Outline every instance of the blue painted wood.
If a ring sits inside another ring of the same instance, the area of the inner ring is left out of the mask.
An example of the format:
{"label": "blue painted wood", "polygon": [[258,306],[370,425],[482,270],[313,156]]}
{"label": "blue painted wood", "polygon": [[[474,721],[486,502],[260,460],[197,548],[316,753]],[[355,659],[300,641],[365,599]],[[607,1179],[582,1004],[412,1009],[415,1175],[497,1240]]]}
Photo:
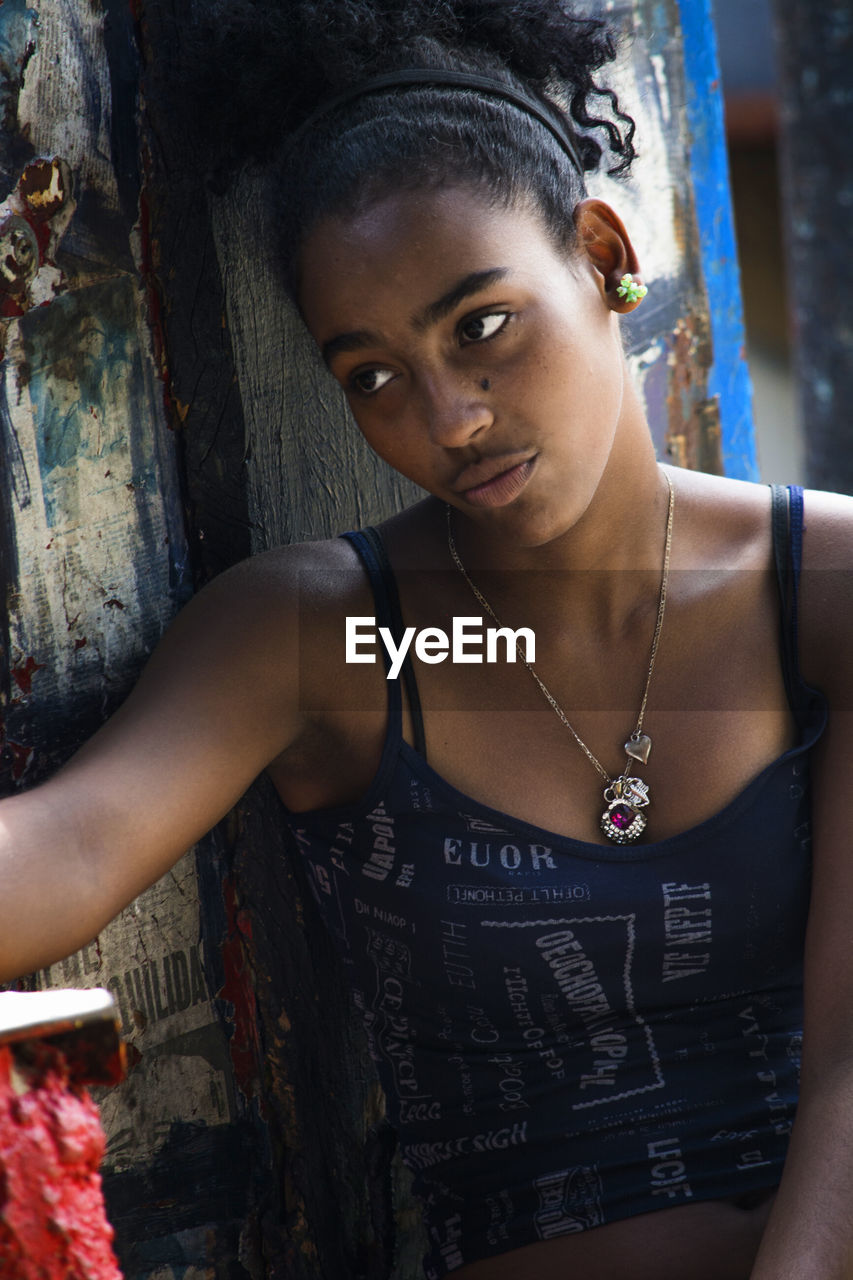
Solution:
{"label": "blue painted wood", "polygon": [[678,0],[682,34],[688,129],[688,149],[702,272],[707,293],[713,352],[708,391],[718,398],[725,474],[750,481],[759,479],[752,414],[750,380],[744,354],[744,333],[739,278],[726,155],[720,74],[710,0]]}

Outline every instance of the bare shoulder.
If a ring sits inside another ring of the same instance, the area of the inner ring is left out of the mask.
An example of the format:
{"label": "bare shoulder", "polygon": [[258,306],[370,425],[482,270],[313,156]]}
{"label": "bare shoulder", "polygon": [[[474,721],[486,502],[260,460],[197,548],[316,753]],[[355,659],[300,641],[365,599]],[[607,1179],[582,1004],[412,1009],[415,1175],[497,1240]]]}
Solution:
{"label": "bare shoulder", "polygon": [[211,581],[200,594],[207,595],[219,605],[257,599],[286,608],[304,592],[310,592],[317,602],[327,597],[331,605],[340,591],[345,597],[360,575],[359,559],[350,542],[342,538],[282,545],[239,562]]}
{"label": "bare shoulder", "polygon": [[[771,497],[769,485],[692,471],[669,468],[687,503],[708,515],[715,514],[723,537],[745,531],[757,523],[761,529],[769,530]],[[853,536],[853,497],[841,494],[816,490],[804,490],[805,563],[826,567],[851,568],[851,540]]]}
{"label": "bare shoulder", "polygon": [[771,493],[767,485],[677,468],[666,468],[674,483],[677,497],[676,504],[675,546],[682,567],[709,569],[762,569],[768,567],[771,550]]}
{"label": "bare shoulder", "polygon": [[281,750],[280,726],[286,740],[292,740],[310,707],[323,709],[331,695],[332,675],[340,669],[346,613],[368,613],[370,589],[353,548],[342,539],[281,547],[240,562],[208,583],[178,615],[152,656],[128,707],[139,716],[155,706],[162,715],[172,706],[213,707],[226,698],[230,717],[245,713],[247,720],[270,720],[270,737]]}
{"label": "bare shoulder", "polygon": [[[801,668],[806,679],[838,702],[853,705],[853,582],[853,497],[808,489],[804,495],[804,518],[802,571],[798,612]],[[700,473],[671,469],[676,488],[683,540],[680,558],[685,567],[758,569],[772,571],[771,499],[770,486]]]}
{"label": "bare shoulder", "polygon": [[213,636],[233,633],[248,651],[250,644],[275,644],[281,654],[281,647],[296,643],[300,626],[312,628],[339,621],[341,615],[363,600],[369,589],[356,552],[344,538],[280,546],[240,562],[211,580],[192,600],[172,626],[178,638],[183,631],[195,636],[213,627]]}
{"label": "bare shoulder", "polygon": [[853,707],[853,533],[853,500],[850,496],[807,489],[804,496],[803,562],[799,609],[802,669],[807,679],[825,692],[836,709]]}
{"label": "bare shoulder", "polygon": [[853,497],[841,494],[816,490],[806,490],[804,494],[804,536],[803,549],[805,570],[833,570],[848,571],[853,569]]}
{"label": "bare shoulder", "polygon": [[[749,542],[754,533],[763,538],[767,546],[771,545],[771,494],[769,485],[696,472],[669,468],[675,480],[682,511],[689,511],[704,538],[716,531],[710,539],[710,547],[732,546],[738,542]],[[807,489],[804,494],[803,569],[830,569],[847,570],[853,568],[853,498],[841,494]]]}

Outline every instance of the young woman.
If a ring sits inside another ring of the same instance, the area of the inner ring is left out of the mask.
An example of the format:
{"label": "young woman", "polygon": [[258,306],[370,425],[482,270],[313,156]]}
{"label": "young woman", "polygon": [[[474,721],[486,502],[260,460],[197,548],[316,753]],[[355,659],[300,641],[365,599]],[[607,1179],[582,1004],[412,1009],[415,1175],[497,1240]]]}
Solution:
{"label": "young woman", "polygon": [[[593,78],[614,54],[600,23],[572,18],[556,0],[524,3],[288,6],[286,20],[240,9],[226,38],[232,69],[252,68],[251,96],[267,102],[266,129],[286,134],[277,190],[285,275],[312,335],[374,450],[432,495],[370,535],[280,549],[221,576],[180,616],[124,708],[50,784],[0,805],[0,953],[6,978],[45,964],[81,946],[229,809],[261,769],[271,772],[351,978],[429,1230],[428,1277],[535,1280],[832,1280],[853,1275],[853,1058],[851,1054],[853,866],[843,813],[849,739],[851,594],[844,575],[853,531],[853,505],[840,497],[780,491],[659,466],[619,342],[619,316],[643,302],[640,264],[618,215],[585,192],[584,171],[630,164],[632,123]],[[519,661],[498,635],[494,662],[472,662],[474,620],[518,634]],[[391,680],[374,657],[384,648],[396,669],[407,641],[418,657]],[[470,635],[462,650],[439,661],[455,623]],[[217,126],[245,115],[231,97]]]}

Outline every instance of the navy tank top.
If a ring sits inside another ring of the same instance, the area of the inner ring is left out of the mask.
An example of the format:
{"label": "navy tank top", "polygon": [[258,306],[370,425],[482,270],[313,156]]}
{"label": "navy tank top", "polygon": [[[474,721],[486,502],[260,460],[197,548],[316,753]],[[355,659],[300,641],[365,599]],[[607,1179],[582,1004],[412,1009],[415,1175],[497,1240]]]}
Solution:
{"label": "navy tank top", "polygon": [[[800,741],[755,777],[723,811],[691,830],[654,844],[606,847],[566,838],[489,808],[457,790],[427,763],[413,671],[405,674],[418,748],[403,740],[401,682],[389,681],[389,721],[379,770],[362,802],[290,815],[291,831],[309,867],[312,889],[343,958],[406,1162],[423,1203],[429,1246],[423,1269],[430,1280],[478,1259],[659,1208],[750,1193],[779,1181],[797,1101],[802,1019],[802,960],[810,881],[808,753],[826,723],[825,699],[801,681],[796,656],[797,591],[802,539],[802,490],[776,488],[773,499],[774,539],[781,598],[781,661]],[[370,576],[379,624],[402,629],[394,579],[375,531],[348,534]]]}

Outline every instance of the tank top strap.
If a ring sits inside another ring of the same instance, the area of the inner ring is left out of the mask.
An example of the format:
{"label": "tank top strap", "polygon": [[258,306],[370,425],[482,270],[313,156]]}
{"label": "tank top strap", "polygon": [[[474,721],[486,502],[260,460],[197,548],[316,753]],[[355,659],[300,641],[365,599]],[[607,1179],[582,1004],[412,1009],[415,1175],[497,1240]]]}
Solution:
{"label": "tank top strap", "polygon": [[798,624],[799,583],[802,564],[803,526],[803,489],[796,485],[784,486],[770,485],[772,498],[772,530],[774,557],[780,601],[780,645],[783,676],[790,705],[798,722],[802,721],[811,692],[802,677],[799,665]]}
{"label": "tank top strap", "polygon": [[[345,532],[342,536],[350,542],[360,556],[372,588],[376,612],[377,626],[383,626],[389,629],[396,645],[400,645],[405,631],[396,580],[379,530],[371,525],[362,530]],[[426,759],[426,747],[422,711],[410,649],[406,654],[401,671],[406,690],[412,722],[415,749]],[[399,679],[386,681],[389,687],[389,717],[391,729],[399,739],[402,735],[402,700]],[[386,672],[390,669],[390,657],[385,646],[381,646]]]}

